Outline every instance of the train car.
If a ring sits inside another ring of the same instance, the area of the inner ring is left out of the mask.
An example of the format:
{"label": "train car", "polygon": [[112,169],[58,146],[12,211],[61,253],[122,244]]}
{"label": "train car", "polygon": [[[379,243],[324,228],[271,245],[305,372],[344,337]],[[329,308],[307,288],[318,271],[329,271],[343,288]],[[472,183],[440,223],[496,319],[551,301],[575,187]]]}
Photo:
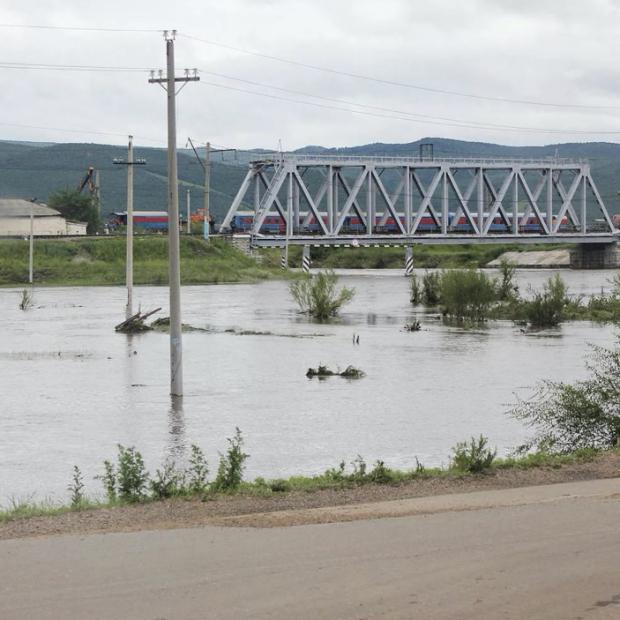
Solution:
{"label": "train car", "polygon": [[[261,234],[286,234],[286,227],[284,219],[278,214],[273,214],[266,217],[261,228]],[[395,218],[391,216],[385,218],[376,215],[373,228],[377,234],[399,234],[401,230]],[[236,213],[231,222],[231,229],[235,232],[251,232],[254,218],[254,212],[248,211]],[[367,228],[362,219],[357,215],[348,215],[344,220],[341,233],[352,235],[360,235],[367,233]],[[473,233],[473,229],[468,218],[462,214],[455,223],[456,213],[449,213],[450,231],[464,234]],[[531,214],[524,222],[524,215],[522,212],[519,216],[519,233],[542,233],[542,228],[537,217]],[[321,228],[315,216],[307,217],[307,213],[300,213],[300,220],[305,222],[301,227],[301,234],[320,234]],[[421,218],[417,227],[417,233],[437,233],[442,229],[430,215],[426,215]],[[501,215],[497,214],[494,218],[489,228],[489,233],[503,233],[511,231],[511,227],[506,224]],[[570,230],[569,220],[565,215],[560,226],[560,231],[566,231]],[[321,216],[326,227],[328,221],[327,214],[322,212]],[[477,213],[472,215],[473,222],[477,224],[478,218]],[[405,226],[405,216],[400,216],[401,224]],[[483,219],[488,218],[489,213],[483,213]],[[553,223],[557,223],[557,217],[553,216]],[[620,225],[620,215],[619,219],[616,225]]]}
{"label": "train car", "polygon": [[[137,210],[133,212],[133,219],[134,229],[166,231],[168,228],[168,213],[165,211],[141,211]],[[115,212],[111,214],[108,223],[111,230],[115,229],[121,226],[127,226],[127,211],[123,212]]]}

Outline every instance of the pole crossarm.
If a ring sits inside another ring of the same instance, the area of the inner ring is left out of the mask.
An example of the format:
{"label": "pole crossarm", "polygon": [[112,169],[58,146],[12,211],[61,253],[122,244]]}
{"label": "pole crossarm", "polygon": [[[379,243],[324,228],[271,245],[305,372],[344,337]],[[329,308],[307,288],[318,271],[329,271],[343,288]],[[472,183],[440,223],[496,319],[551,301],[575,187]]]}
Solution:
{"label": "pole crossarm", "polygon": [[431,237],[436,240],[458,238],[462,244],[502,238],[524,243],[534,238],[570,240],[590,235],[596,243],[602,234],[613,240],[619,234],[594,182],[587,161],[563,159],[428,158],[331,156],[276,153],[261,156],[250,162],[248,172],[223,221],[221,230],[250,234],[263,245],[281,239],[286,231],[287,242],[330,239],[328,245],[337,244],[340,239],[379,240],[397,239],[415,243]]}

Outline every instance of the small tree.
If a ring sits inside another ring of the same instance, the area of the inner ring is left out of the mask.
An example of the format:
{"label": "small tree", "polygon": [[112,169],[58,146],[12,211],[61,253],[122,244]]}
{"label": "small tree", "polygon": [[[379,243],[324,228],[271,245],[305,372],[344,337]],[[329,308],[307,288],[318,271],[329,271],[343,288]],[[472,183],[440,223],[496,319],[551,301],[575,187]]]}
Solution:
{"label": "small tree", "polygon": [[497,294],[498,301],[510,301],[518,299],[519,289],[514,280],[515,280],[516,268],[514,264],[503,258],[500,262],[500,277],[496,280]]}
{"label": "small tree", "polygon": [[495,282],[484,273],[474,270],[451,270],[442,274],[440,285],[441,306],[444,313],[459,320],[465,318],[475,321],[481,321],[485,319],[491,305],[496,299]]}
{"label": "small tree", "polygon": [[424,305],[431,306],[437,305],[440,300],[440,282],[441,276],[439,272],[425,272],[422,281],[422,301]]}
{"label": "small tree", "polygon": [[64,189],[56,192],[50,195],[48,201],[48,205],[52,208],[60,212],[62,216],[68,220],[87,222],[87,234],[93,234],[99,231],[101,227],[101,223],[97,209],[90,197],[83,195],[76,190]]}
{"label": "small tree", "polygon": [[557,274],[552,277],[544,284],[543,291],[535,294],[532,300],[525,303],[525,314],[528,322],[534,327],[552,327],[557,325],[564,319],[564,310],[568,301],[566,285],[560,276]]}
{"label": "small tree", "polygon": [[571,384],[547,381],[540,383],[532,399],[519,402],[511,411],[511,415],[535,430],[535,435],[519,449],[525,451],[533,448],[554,452],[569,452],[582,448],[608,448],[617,445],[620,437],[620,348],[610,349],[595,347],[593,356],[587,365],[590,375],[587,379]]}
{"label": "small tree", "polygon": [[339,291],[336,289],[337,277],[333,271],[320,272],[316,275],[293,282],[290,286],[291,295],[297,303],[301,311],[309,314],[314,318],[320,321],[325,321],[337,314],[338,310],[352,299],[355,293],[355,289],[343,287]]}

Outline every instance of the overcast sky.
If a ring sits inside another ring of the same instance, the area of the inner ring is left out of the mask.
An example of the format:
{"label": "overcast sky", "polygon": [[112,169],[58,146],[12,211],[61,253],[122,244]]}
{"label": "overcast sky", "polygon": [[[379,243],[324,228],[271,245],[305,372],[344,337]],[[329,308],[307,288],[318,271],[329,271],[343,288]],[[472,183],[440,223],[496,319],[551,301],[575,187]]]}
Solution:
{"label": "overcast sky", "polygon": [[[177,28],[176,61],[178,69],[199,67],[202,83],[189,83],[178,97],[178,144],[184,144],[187,136],[225,146],[277,148],[279,138],[285,150],[307,145],[344,146],[378,142],[409,142],[429,135],[518,145],[581,141],[620,141],[620,0],[357,0],[234,0],[216,1],[110,0],[98,4],[74,0],[2,0],[0,23],[66,27],[154,29],[150,32],[91,32],[3,27],[1,63],[32,63],[164,69],[165,51],[161,28]],[[165,146],[165,94],[159,86],[148,84],[148,72],[85,72],[0,68],[4,86],[0,90],[0,139],[124,143],[131,132],[140,145]],[[342,72],[410,85],[389,84],[314,69],[246,53],[240,49]],[[525,104],[433,92],[412,86],[492,98],[522,100]],[[531,102],[571,105],[576,107],[535,105]],[[510,130],[489,125],[507,125],[524,129]],[[231,89],[264,93],[267,97]]]}

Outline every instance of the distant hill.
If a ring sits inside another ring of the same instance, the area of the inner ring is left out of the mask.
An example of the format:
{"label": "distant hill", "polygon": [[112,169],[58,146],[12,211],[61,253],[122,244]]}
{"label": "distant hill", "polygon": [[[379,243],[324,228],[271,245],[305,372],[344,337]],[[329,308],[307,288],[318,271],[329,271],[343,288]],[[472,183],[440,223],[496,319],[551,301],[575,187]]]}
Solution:
{"label": "distant hill", "polygon": [[[125,208],[126,192],[126,167],[113,164],[113,158],[126,158],[126,147],[96,144],[60,143],[56,144],[0,141],[0,197],[36,198],[45,202],[51,193],[59,189],[77,187],[89,166],[94,166],[101,174],[102,207],[104,215]],[[620,144],[604,143],[577,143],[555,144],[538,147],[517,147],[478,142],[469,142],[439,138],[426,138],[414,142],[399,144],[377,143],[351,147],[329,148],[318,146],[307,146],[295,152],[328,155],[362,155],[417,156],[421,143],[433,143],[434,157],[530,157],[541,158],[554,156],[589,159],[592,169],[592,173],[608,209],[613,213],[620,213]],[[166,209],[167,156],[165,149],[135,148],[135,157],[145,157],[147,165],[135,169],[135,209]],[[240,151],[237,157],[213,158],[211,193],[211,207],[217,220],[221,221],[246,173],[248,161],[267,150]],[[185,189],[191,188],[192,208],[202,206],[203,171],[191,151],[179,150],[180,206],[185,209]]]}

